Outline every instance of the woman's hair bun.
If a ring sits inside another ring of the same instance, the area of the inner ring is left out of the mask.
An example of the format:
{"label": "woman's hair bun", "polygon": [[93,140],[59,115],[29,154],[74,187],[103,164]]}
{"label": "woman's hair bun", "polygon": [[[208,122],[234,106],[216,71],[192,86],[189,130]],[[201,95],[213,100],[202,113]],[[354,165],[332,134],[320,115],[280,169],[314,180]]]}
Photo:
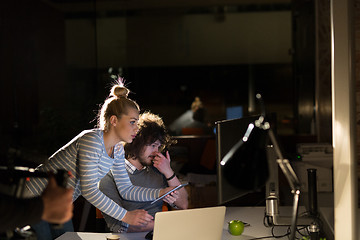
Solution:
{"label": "woman's hair bun", "polygon": [[120,85],[114,85],[111,90],[110,95],[110,96],[114,96],[119,98],[120,97],[127,97],[130,91],[130,90],[125,87],[124,87]]}

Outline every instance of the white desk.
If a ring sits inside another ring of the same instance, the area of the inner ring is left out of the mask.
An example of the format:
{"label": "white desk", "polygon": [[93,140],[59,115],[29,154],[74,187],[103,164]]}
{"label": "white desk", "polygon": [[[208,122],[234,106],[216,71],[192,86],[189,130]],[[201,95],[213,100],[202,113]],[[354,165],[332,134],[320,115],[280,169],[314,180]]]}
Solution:
{"label": "white desk", "polygon": [[[79,232],[66,232],[66,233],[56,239],[57,240],[106,240],[107,235],[112,235],[112,233],[99,233]],[[145,240],[145,236],[147,233],[143,232],[145,233],[135,233],[119,234],[121,240]]]}
{"label": "white desk", "polygon": [[[223,229],[222,240],[245,239],[252,239],[257,237],[261,237],[272,236],[271,229],[264,226],[263,222],[264,219],[265,207],[228,207],[226,211],[225,219]],[[228,222],[235,219],[240,220],[246,222],[251,226],[245,227],[243,234],[240,236],[235,236],[231,235],[228,231]],[[284,235],[287,231],[288,227],[277,227],[273,230],[275,235]],[[280,214],[286,216],[290,216],[292,207],[279,207]],[[300,214],[304,208],[298,209]],[[283,238],[287,240],[287,237]]]}
{"label": "white desk", "polygon": [[[266,228],[263,224],[263,219],[264,215],[265,207],[228,207],[226,210],[225,220],[224,222],[222,240],[249,239],[259,237],[271,236],[271,228]],[[111,235],[111,233],[98,233],[76,232],[68,232],[56,239],[59,240],[106,240],[106,236]],[[228,222],[235,219],[241,220],[250,224],[250,226],[245,228],[244,233],[240,236],[235,236],[231,235],[228,231]],[[145,240],[146,231],[141,233],[134,233],[120,234],[120,240]],[[281,215],[286,215],[290,216],[291,211],[291,207],[280,207],[280,211]],[[277,236],[286,233],[287,227],[276,227],[274,232]],[[301,213],[303,208],[299,208],[299,213]]]}

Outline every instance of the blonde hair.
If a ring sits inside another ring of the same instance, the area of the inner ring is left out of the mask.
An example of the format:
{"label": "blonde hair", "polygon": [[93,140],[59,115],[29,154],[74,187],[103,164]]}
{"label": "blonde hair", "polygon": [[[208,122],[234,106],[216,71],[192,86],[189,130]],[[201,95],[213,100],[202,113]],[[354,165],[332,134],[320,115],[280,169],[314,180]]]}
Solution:
{"label": "blonde hair", "polygon": [[115,115],[117,118],[121,118],[122,115],[128,113],[129,108],[132,108],[138,111],[140,111],[138,104],[134,101],[128,98],[128,95],[131,91],[125,87],[121,83],[113,86],[110,92],[109,96],[105,101],[100,110],[98,114],[98,118],[97,122],[98,128],[106,132],[110,130],[110,118]]}

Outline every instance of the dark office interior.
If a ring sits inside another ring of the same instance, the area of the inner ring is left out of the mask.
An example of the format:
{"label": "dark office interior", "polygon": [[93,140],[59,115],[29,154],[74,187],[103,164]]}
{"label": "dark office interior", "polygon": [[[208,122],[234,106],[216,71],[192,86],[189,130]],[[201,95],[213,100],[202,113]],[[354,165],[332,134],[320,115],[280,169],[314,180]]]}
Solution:
{"label": "dark office interior", "polygon": [[[243,106],[243,116],[255,114],[259,111],[255,101],[255,93],[262,93],[268,111],[277,113],[277,128],[279,135],[294,138],[306,136],[321,142],[331,142],[331,113],[327,108],[315,110],[315,100],[330,105],[330,66],[329,15],[321,9],[321,19],[315,19],[315,5],[309,1],[281,1],[267,2],[232,1],[222,6],[211,5],[201,2],[154,3],[110,1],[36,1],[31,4],[20,1],[2,4],[2,69],[1,74],[3,113],[1,132],[3,136],[2,147],[21,149],[21,153],[50,155],[80,130],[94,127],[97,110],[107,95],[113,81],[108,70],[125,78],[126,84],[131,91],[130,97],[137,101],[143,111],[149,110],[162,116],[166,124],[170,124],[178,117],[189,109],[195,97],[199,96],[206,109],[206,121],[212,126],[216,121],[226,119],[226,107]],[[327,43],[315,53],[315,20],[321,23],[320,40]],[[320,56],[320,79],[316,80],[315,63]],[[319,125],[317,119],[326,119]]]}
{"label": "dark office interior", "polygon": [[[244,117],[259,114],[260,108],[255,99],[255,93],[262,93],[267,112],[276,114],[274,126],[284,154],[290,160],[297,160],[297,146],[301,143],[332,143],[331,101],[331,64],[330,9],[329,1],[287,0],[260,0],[190,1],[178,0],[174,1],[66,0],[18,0],[0,2],[0,98],[2,109],[0,132],[1,136],[1,165],[35,167],[83,130],[95,127],[98,109],[108,95],[115,76],[124,77],[126,86],[132,91],[129,96],[139,104],[142,112],[149,111],[161,115],[167,127],[188,110],[196,97],[200,98],[206,111],[205,120],[210,129],[214,129],[215,122],[227,119],[226,111],[228,107],[241,106]],[[216,175],[215,164],[209,166],[200,161],[207,140],[216,138],[213,133],[191,139],[173,132],[173,136],[178,140],[173,159],[178,160],[180,174]],[[261,192],[233,203],[243,205],[265,205]],[[192,202],[194,207],[216,204],[216,199],[207,203]],[[280,184],[284,184],[284,192],[288,191],[286,180],[280,173]],[[211,182],[206,188],[215,190]]]}

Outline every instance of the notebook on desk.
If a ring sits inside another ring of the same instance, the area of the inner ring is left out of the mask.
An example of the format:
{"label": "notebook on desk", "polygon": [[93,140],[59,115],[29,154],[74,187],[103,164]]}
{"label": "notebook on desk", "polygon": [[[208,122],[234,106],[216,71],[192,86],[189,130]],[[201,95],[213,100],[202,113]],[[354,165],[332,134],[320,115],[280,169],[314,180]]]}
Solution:
{"label": "notebook on desk", "polygon": [[226,208],[223,206],[217,207],[201,208],[185,210],[178,210],[156,213],[153,234],[153,240],[189,240],[193,239],[200,240],[221,240],[223,228]]}

